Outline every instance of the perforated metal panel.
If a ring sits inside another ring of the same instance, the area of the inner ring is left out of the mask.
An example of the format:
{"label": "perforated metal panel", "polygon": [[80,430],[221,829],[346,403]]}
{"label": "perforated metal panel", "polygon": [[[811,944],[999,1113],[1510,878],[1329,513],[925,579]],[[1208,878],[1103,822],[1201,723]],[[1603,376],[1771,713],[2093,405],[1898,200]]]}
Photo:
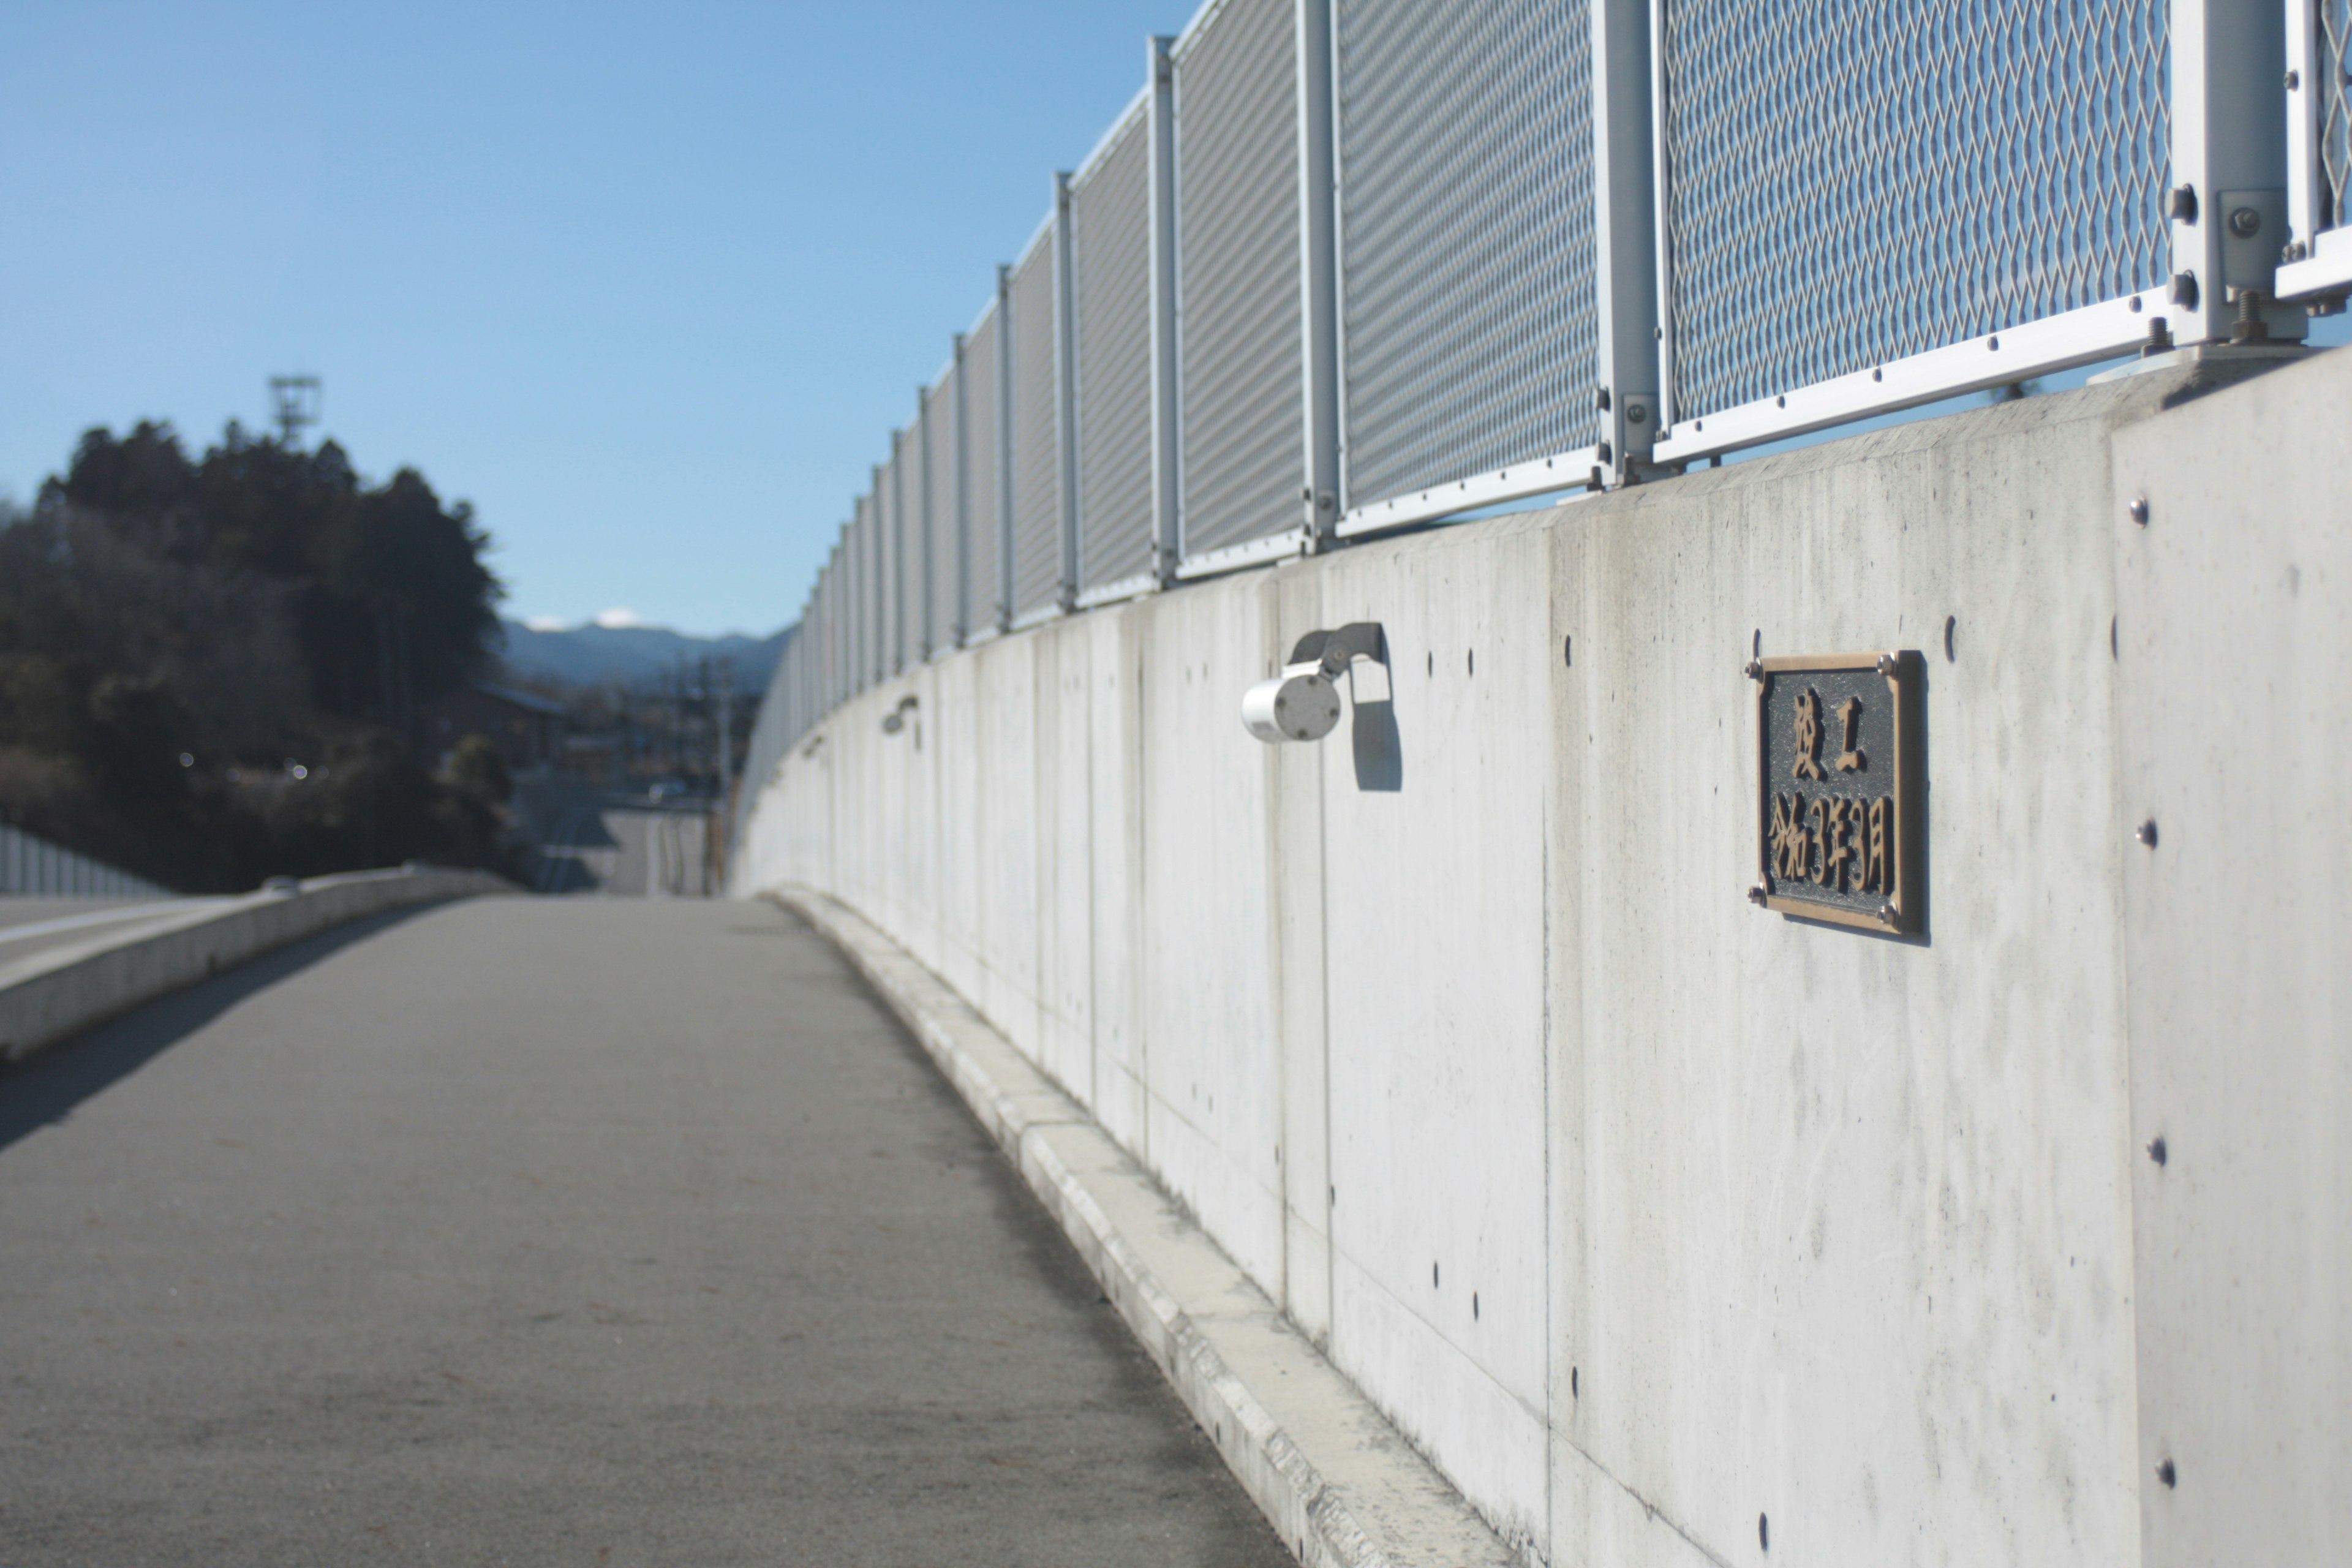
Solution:
{"label": "perforated metal panel", "polygon": [[1182,553],[1189,558],[1283,531],[1300,523],[1305,442],[1300,310],[1296,26],[1291,0],[1231,0],[1181,44],[1174,70],[1180,385],[1180,511]]}
{"label": "perforated metal panel", "polygon": [[1057,387],[1053,246],[1050,227],[1022,259],[1012,273],[1010,308],[1013,394],[1014,617],[1055,604],[1061,583],[1061,480],[1055,403]]}
{"label": "perforated metal panel", "polygon": [[2347,224],[2347,205],[2352,205],[2352,0],[2319,0],[2317,6],[2319,31],[2316,80],[2311,85],[2319,91],[2317,151],[2319,162],[2320,210],[2316,227],[2323,230]]}
{"label": "perforated metal panel", "polygon": [[2167,0],[2103,0],[2097,5],[2011,0],[1670,0],[1666,7],[1665,150],[1672,279],[1672,419],[1689,418],[2155,286],[2166,279],[2168,250],[2162,201],[2168,175]]}
{"label": "perforated metal panel", "polygon": [[1599,438],[1590,15],[1584,0],[1340,0],[1337,15],[1345,505],[1357,507],[1590,445]]}
{"label": "perforated metal panel", "polygon": [[948,374],[926,392],[920,426],[929,574],[925,626],[927,647],[933,653],[956,645],[959,581],[963,566],[958,544],[955,437],[957,376],[952,365]]}
{"label": "perforated metal panel", "polygon": [[1150,572],[1152,549],[1148,140],[1139,110],[1123,121],[1098,159],[1073,184],[1071,204],[1078,490],[1079,585],[1083,592]]}
{"label": "perforated metal panel", "polygon": [[965,433],[966,500],[969,510],[969,634],[1001,626],[1007,618],[1001,582],[1001,515],[999,500],[997,404],[999,330],[996,310],[989,310],[966,341],[961,392]]}

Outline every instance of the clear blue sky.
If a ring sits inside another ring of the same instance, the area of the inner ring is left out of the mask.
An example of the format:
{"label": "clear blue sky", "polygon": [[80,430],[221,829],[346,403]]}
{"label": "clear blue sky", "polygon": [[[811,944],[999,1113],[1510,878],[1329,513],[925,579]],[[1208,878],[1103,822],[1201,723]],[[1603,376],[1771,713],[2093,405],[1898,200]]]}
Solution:
{"label": "clear blue sky", "polygon": [[269,374],[302,369],[325,378],[325,426],[373,478],[414,464],[448,497],[470,500],[495,539],[510,615],[578,621],[618,607],[688,631],[769,630],[792,617],[865,474],[930,377],[1048,207],[1051,171],[1076,163],[1142,82],[1146,35],[1180,29],[1193,3],[865,4],[261,4],[6,0],[0,4],[0,492],[26,502],[88,426],[165,417],[199,450],[233,417],[268,426]]}

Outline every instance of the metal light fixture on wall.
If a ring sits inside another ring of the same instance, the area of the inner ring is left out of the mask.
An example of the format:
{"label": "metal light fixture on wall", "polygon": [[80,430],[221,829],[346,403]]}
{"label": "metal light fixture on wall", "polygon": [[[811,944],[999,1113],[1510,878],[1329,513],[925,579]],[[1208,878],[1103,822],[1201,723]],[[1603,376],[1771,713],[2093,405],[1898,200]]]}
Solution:
{"label": "metal light fixture on wall", "polygon": [[1313,631],[1299,639],[1280,675],[1249,687],[1242,700],[1242,721],[1252,736],[1267,742],[1320,741],[1337,726],[1341,706],[1337,683],[1359,658],[1387,666],[1386,639],[1380,623],[1353,623],[1333,631]]}

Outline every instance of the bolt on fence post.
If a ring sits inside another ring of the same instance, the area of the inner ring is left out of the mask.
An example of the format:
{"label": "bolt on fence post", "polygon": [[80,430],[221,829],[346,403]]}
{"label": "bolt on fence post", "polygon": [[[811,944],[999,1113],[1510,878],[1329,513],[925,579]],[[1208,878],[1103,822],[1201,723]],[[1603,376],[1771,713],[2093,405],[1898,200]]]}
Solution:
{"label": "bolt on fence post", "polygon": [[1337,244],[1333,0],[1296,0],[1296,31],[1303,424],[1305,438],[1302,502],[1303,522],[1312,549],[1332,537],[1341,504]]}
{"label": "bolt on fence post", "polygon": [[1155,580],[1163,586],[1174,582],[1182,553],[1179,483],[1179,426],[1176,319],[1175,176],[1172,37],[1156,36],[1148,40],[1148,77],[1150,97],[1147,111],[1149,295],[1151,420],[1151,495]]}
{"label": "bolt on fence post", "polygon": [[1602,441],[1610,454],[1601,466],[1612,487],[1624,481],[1648,458],[1660,422],[1658,189],[1653,147],[1652,0],[1593,0],[1591,7],[1597,310]]}

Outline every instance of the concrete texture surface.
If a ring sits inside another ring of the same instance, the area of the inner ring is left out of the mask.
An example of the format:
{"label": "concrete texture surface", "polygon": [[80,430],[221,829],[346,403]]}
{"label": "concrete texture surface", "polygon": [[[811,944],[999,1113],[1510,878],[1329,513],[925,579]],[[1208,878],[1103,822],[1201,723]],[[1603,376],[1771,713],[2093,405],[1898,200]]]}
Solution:
{"label": "concrete texture surface", "polygon": [[177,994],[0,1076],[0,1562],[33,1563],[1275,1563],[1288,1557],[1055,1228],[922,1056],[829,945],[774,907],[690,901],[491,899],[361,921]]}
{"label": "concrete texture surface", "polygon": [[[1515,1544],[1554,1564],[2130,1562],[2185,1487],[2159,1489],[2142,1396],[2158,1389],[2231,1451],[2216,1521],[2280,1521],[2280,1561],[2342,1516],[2319,1480],[2352,1463],[2339,1384],[2318,1378],[2265,1405],[2228,1387],[2281,1389],[2352,1341],[2344,1226],[2341,954],[2352,894],[2339,786],[2348,624],[2336,604],[2352,354],[2342,349],[2235,385],[2182,369],[1871,433],[1554,508],[1374,542],[1047,624],[938,659],[859,694],[800,739],[754,799],[735,867],[739,891],[798,883],[836,896],[942,977],[1119,1142]],[[1751,657],[1911,649],[1927,663],[1928,929],[1893,940],[1762,911],[1744,898],[1759,865]],[[1305,632],[1363,619],[1387,627],[1389,734],[1265,748],[1242,732],[1239,697]],[[2177,1182],[2143,1153],[2158,1104],[2231,1151]],[[2170,487],[2172,536],[2125,521],[2126,482]],[[2197,846],[2172,860],[2133,841],[2151,812]],[[911,698],[924,733],[884,735],[879,721]]]}

